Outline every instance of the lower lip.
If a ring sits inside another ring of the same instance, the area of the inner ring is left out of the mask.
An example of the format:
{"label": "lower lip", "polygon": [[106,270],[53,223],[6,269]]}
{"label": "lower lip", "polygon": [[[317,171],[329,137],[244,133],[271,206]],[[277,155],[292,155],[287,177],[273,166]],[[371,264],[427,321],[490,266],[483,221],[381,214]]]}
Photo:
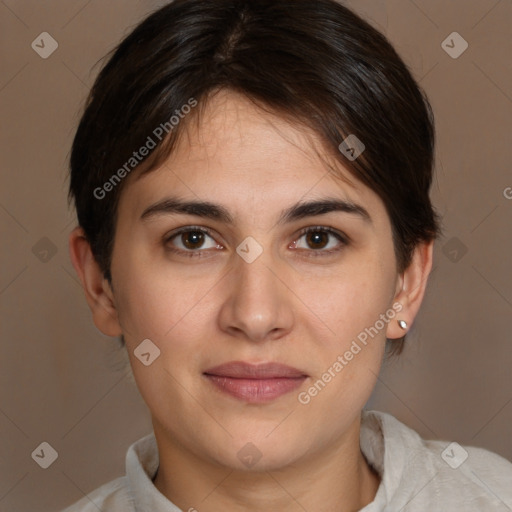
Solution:
{"label": "lower lip", "polygon": [[284,377],[265,379],[248,379],[224,377],[213,375],[205,374],[209,381],[219,389],[224,392],[238,399],[251,403],[262,403],[271,401],[298,388],[304,382],[307,377],[290,378]]}

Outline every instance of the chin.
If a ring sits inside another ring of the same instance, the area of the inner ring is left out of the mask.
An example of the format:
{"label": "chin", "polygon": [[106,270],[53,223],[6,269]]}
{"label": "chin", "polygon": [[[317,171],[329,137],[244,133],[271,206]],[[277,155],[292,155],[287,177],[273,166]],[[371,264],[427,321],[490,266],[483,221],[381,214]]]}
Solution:
{"label": "chin", "polygon": [[233,470],[240,471],[262,472],[269,471],[277,471],[295,463],[302,450],[304,450],[304,444],[299,442],[295,443],[288,438],[286,440],[277,435],[272,439],[260,434],[260,437],[241,436],[227,446],[219,447],[218,453],[214,455],[216,462]]}

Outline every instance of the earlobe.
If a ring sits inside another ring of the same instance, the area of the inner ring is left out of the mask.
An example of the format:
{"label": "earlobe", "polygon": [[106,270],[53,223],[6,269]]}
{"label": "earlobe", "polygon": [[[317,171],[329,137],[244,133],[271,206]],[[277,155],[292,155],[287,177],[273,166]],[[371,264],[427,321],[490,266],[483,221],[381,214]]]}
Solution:
{"label": "earlobe", "polygon": [[92,313],[94,322],[97,328],[104,334],[115,338],[123,333],[119,323],[117,311],[111,287],[109,283],[105,278],[98,264],[95,259],[88,241],[82,228],[78,227],[72,231],[69,237],[69,245],[70,257],[73,265],[82,284],[86,298]]}
{"label": "earlobe", "polygon": [[401,305],[400,311],[397,312],[396,319],[388,324],[387,333],[387,339],[394,339],[402,338],[410,328],[419,310],[425,293],[429,275],[431,271],[433,259],[433,251],[434,241],[424,242],[417,245],[414,251],[411,262],[405,271],[399,276],[398,289],[393,302]]}

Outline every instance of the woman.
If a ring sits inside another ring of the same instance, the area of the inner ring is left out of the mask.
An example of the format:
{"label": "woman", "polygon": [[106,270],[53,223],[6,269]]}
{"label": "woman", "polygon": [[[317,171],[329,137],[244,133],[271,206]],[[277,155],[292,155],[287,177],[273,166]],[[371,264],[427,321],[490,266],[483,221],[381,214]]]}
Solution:
{"label": "woman", "polygon": [[375,384],[386,349],[397,355],[420,307],[432,264],[432,249],[440,225],[429,198],[433,164],[434,126],[429,103],[388,41],[371,26],[333,0],[176,0],[147,18],[120,44],[94,84],[72,148],[70,196],[75,200],[79,224],[70,237],[71,258],[82,283],[96,326],[107,336],[120,336],[128,351],[135,381],[151,413],[154,433],[136,442],[127,452],[127,475],[93,492],[67,511],[258,511],[268,510],[353,511],[512,510],[512,463],[485,450],[423,439],[388,414],[363,410]]}

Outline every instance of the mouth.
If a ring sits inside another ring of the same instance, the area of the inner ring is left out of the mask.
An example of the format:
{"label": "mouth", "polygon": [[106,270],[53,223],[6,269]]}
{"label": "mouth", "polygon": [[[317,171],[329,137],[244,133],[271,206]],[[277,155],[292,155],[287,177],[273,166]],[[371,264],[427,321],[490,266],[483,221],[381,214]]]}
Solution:
{"label": "mouth", "polygon": [[250,403],[262,403],[271,401],[298,388],[309,376],[303,372],[290,366],[277,363],[251,364],[240,361],[232,361],[206,370],[203,374],[217,389],[237,399]]}

